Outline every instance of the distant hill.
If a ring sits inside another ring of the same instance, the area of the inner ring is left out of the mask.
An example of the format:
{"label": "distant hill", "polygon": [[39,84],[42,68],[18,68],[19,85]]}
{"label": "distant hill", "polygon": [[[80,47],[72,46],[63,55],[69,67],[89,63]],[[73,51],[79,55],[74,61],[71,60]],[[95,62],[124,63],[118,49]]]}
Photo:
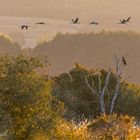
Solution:
{"label": "distant hill", "polygon": [[3,35],[0,35],[0,54],[6,54],[7,53],[14,56],[17,55],[21,54],[21,50],[20,46],[16,43],[12,43],[14,42],[10,41],[10,39],[9,39],[5,36]]}
{"label": "distant hill", "polygon": [[124,77],[126,77],[131,76],[130,81],[139,83],[140,81],[140,62],[139,64],[140,56],[140,34],[129,31],[127,32],[109,32],[103,31],[99,33],[81,34],[70,34],[62,35],[64,34],[59,34],[51,41],[42,43],[32,50],[32,55],[39,55],[48,56],[49,60],[52,65],[49,70],[49,74],[56,75],[69,70],[73,67],[75,62],[78,62],[85,65],[89,67],[99,67],[99,68],[103,67],[107,68],[110,67],[114,67],[114,60],[113,55],[115,54],[121,57],[121,56],[125,56],[128,64],[128,66],[124,67]]}

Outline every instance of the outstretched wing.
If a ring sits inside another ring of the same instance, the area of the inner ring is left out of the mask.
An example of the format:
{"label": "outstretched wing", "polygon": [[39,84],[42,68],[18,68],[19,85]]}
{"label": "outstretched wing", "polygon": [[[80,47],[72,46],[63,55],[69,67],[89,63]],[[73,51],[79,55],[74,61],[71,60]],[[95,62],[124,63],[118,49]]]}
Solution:
{"label": "outstretched wing", "polygon": [[93,22],[90,22],[90,24],[93,24],[98,25],[99,23],[95,21],[91,21]]}
{"label": "outstretched wing", "polygon": [[130,21],[131,17],[130,16],[127,20],[127,22]]}
{"label": "outstretched wing", "polygon": [[78,16],[75,20],[75,23],[78,23],[79,19]]}
{"label": "outstretched wing", "polygon": [[78,16],[76,19],[71,19],[71,20],[73,24],[77,24],[79,20]]}

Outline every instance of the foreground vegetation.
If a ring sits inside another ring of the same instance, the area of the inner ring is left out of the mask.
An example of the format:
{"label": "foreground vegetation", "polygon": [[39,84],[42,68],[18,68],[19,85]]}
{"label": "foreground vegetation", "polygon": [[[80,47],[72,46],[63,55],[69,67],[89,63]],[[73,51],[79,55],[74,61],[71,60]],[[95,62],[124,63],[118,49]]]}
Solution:
{"label": "foreground vegetation", "polygon": [[127,140],[137,140],[140,136],[140,130],[137,124],[140,119],[140,111],[139,107],[140,103],[140,86],[130,84],[125,81],[121,81],[120,85],[119,94],[115,102],[115,106],[112,113],[109,111],[111,99],[112,99],[117,81],[115,72],[111,71],[107,87],[105,90],[104,102],[106,112],[102,114],[99,101],[97,97],[89,88],[85,80],[85,76],[88,75],[89,84],[94,86],[94,90],[98,91],[99,86],[98,84],[100,76],[100,82],[101,90],[104,86],[104,82],[109,72],[103,69],[99,70],[89,69],[83,67],[78,64],[68,73],[64,73],[56,77],[51,77],[46,74],[46,68],[48,65],[47,58],[42,58],[32,57],[21,55],[16,57],[5,55],[0,57],[0,128],[1,138],[5,140],[95,140],[118,140],[122,139]]}

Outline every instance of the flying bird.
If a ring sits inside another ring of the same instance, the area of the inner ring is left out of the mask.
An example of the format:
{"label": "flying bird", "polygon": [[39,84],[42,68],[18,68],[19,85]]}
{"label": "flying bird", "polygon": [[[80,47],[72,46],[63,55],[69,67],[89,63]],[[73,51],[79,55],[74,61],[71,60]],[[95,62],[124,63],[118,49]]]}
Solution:
{"label": "flying bird", "polygon": [[117,24],[126,24],[126,23],[125,19],[119,21],[121,22]]}
{"label": "flying bird", "polygon": [[28,30],[29,26],[27,25],[21,25],[20,27],[23,31],[24,29]]}
{"label": "flying bird", "polygon": [[34,23],[37,24],[44,25],[46,23],[44,22],[36,22],[38,23]]}
{"label": "flying bird", "polygon": [[89,24],[91,24],[98,25],[99,23],[94,21]]}
{"label": "flying bird", "polygon": [[121,18],[120,23],[117,24],[125,24],[129,22],[132,22],[130,21],[131,17],[126,18],[128,19],[122,19]]}
{"label": "flying bird", "polygon": [[79,18],[78,17],[75,19],[70,20],[72,21],[72,24],[78,24]]}
{"label": "flying bird", "polygon": [[128,22],[132,22],[130,21],[131,17],[130,17],[125,21]]}
{"label": "flying bird", "polygon": [[124,56],[122,56],[122,61],[123,65],[127,65],[126,58],[125,60]]}

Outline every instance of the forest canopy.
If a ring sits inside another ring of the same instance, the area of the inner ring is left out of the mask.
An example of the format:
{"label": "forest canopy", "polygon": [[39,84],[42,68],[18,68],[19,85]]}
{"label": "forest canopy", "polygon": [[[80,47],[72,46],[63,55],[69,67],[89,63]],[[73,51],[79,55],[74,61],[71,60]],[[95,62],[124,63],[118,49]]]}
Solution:
{"label": "forest canopy", "polygon": [[[46,58],[33,57],[22,55],[15,57],[8,55],[0,56],[0,127],[0,134],[7,134],[3,138],[10,140],[22,140],[29,139],[38,140],[43,138],[52,140],[53,139],[69,139],[74,140],[78,139],[83,140],[90,140],[101,137],[113,137],[116,132],[115,138],[139,137],[139,129],[132,128],[134,124],[139,121],[140,112],[139,108],[140,100],[140,87],[124,81],[121,84],[121,88],[118,96],[116,100],[114,109],[112,114],[109,113],[110,100],[114,93],[114,89],[117,81],[115,73],[112,70],[110,77],[107,90],[105,92],[104,102],[105,100],[106,113],[102,115],[100,108],[99,101],[95,95],[91,91],[88,87],[85,81],[85,75],[91,75],[89,83],[94,85],[95,90],[98,90],[98,77],[100,73],[101,87],[104,87],[104,81],[106,78],[108,71],[104,69],[96,70],[98,69],[89,69],[77,64],[75,66],[69,73],[64,73],[56,77],[49,76],[46,72],[44,74],[44,67],[46,68],[48,62]],[[117,124],[123,133],[120,137],[119,130],[113,131],[115,126],[110,124],[112,121]],[[109,128],[111,130],[109,134],[105,135]],[[130,134],[127,132],[131,129],[134,132]],[[94,135],[96,131],[98,135]],[[122,124],[125,126],[122,128]],[[102,131],[99,131],[100,128]]]}

